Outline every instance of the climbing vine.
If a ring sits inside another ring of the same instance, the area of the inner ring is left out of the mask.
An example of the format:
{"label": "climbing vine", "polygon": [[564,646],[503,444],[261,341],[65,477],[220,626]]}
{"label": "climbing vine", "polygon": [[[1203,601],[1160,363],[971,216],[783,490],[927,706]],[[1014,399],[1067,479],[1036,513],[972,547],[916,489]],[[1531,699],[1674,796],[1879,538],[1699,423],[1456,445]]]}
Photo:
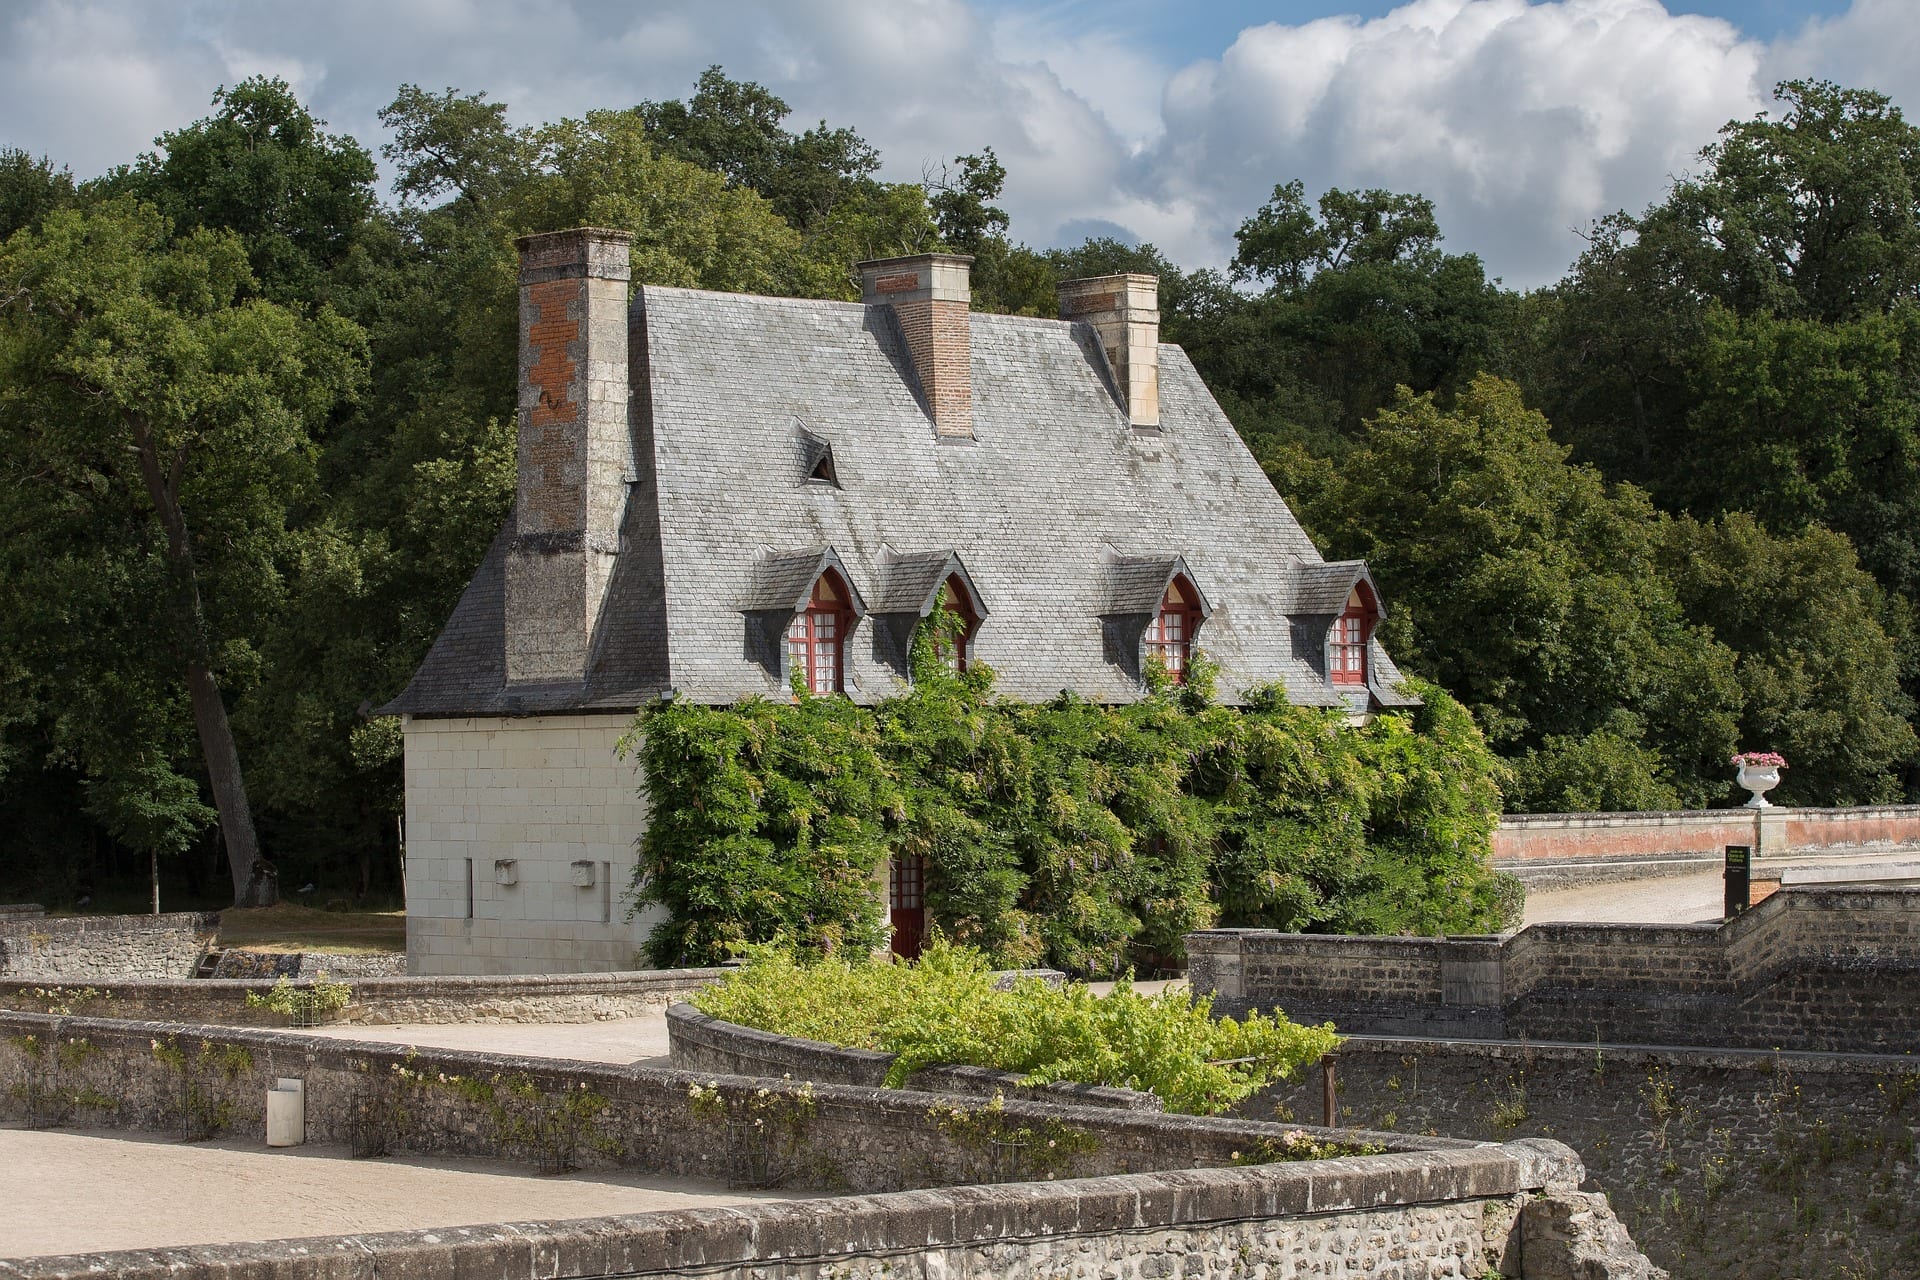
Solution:
{"label": "climbing vine", "polygon": [[1339,713],[1290,705],[1276,688],[1250,690],[1241,708],[1213,702],[1213,667],[1198,657],[1185,685],[1155,679],[1146,700],[1114,707],[1065,695],[1038,705],[996,698],[990,669],[949,670],[923,627],[910,690],[867,709],[838,696],[795,695],[789,704],[752,699],[721,709],[675,699],[645,709],[622,746],[642,759],[652,813],[629,901],[667,910],[646,944],[649,961],[664,966],[708,964],[775,937],[814,951],[864,953],[885,945],[886,921],[878,887],[890,856],[924,857],[931,924],[1009,968],[1045,962],[1081,975],[1177,966],[1185,932],[1218,924],[1330,932],[1434,934],[1499,928],[1516,902],[1487,864],[1499,807],[1498,766],[1468,714],[1438,687],[1416,684],[1425,706],[1351,726]]}

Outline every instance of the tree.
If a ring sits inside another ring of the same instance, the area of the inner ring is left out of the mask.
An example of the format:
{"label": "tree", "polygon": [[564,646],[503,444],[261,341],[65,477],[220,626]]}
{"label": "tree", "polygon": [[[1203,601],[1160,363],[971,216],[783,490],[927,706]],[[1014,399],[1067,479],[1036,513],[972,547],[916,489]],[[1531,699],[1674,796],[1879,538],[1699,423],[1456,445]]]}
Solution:
{"label": "tree", "polygon": [[1593,469],[1574,465],[1512,384],[1485,375],[1470,382],[1451,411],[1407,392],[1371,422],[1358,446],[1302,514],[1337,556],[1367,558],[1390,605],[1384,635],[1399,659],[1441,684],[1470,707],[1495,749],[1516,767],[1507,802],[1530,809],[1701,805],[1721,793],[1741,701],[1732,652],[1688,618],[1660,570],[1660,526],[1645,496],[1627,487],[1609,488]]}
{"label": "tree", "polygon": [[36,225],[49,211],[72,203],[77,195],[71,173],[64,167],[56,168],[48,157],[36,158],[18,148],[0,148],[0,241],[4,241],[19,229]]}
{"label": "tree", "polygon": [[155,140],[162,151],[144,156],[132,167],[109,176],[102,190],[133,195],[167,213],[177,235],[201,226],[236,231],[246,247],[252,278],[246,286],[283,305],[307,306],[318,300],[325,278],[343,262],[376,203],[371,185],[377,173],[371,156],[351,137],[328,134],[279,78],[254,77],[213,94],[217,114]]}
{"label": "tree", "polygon": [[1744,693],[1738,728],[1743,749],[1779,751],[1791,762],[1779,798],[1797,804],[1865,804],[1885,802],[1898,796],[1897,770],[1917,757],[1912,702],[1900,688],[1895,642],[1886,629],[1888,603],[1870,575],[1860,569],[1847,538],[1815,525],[1787,537],[1771,535],[1752,515],[1737,512],[1710,522],[1681,517],[1667,523],[1660,555],[1663,567],[1689,616],[1738,653],[1736,676]]}
{"label": "tree", "polygon": [[[156,689],[187,702],[230,863],[237,906],[270,902],[273,886],[259,853],[240,760],[222,692],[222,670],[249,665],[248,624],[275,589],[288,535],[290,503],[311,483],[311,429],[356,388],[364,369],[359,330],[323,307],[310,318],[255,296],[244,242],[229,232],[198,229],[176,239],[159,211],[123,199],[48,215],[40,230],[18,233],[0,252],[0,362],[8,479],[58,502],[87,505],[107,514],[102,537],[124,531],[125,541],[101,554],[137,570],[110,607],[148,622],[157,642],[148,655]],[[62,606],[55,594],[38,602],[43,610]]]}

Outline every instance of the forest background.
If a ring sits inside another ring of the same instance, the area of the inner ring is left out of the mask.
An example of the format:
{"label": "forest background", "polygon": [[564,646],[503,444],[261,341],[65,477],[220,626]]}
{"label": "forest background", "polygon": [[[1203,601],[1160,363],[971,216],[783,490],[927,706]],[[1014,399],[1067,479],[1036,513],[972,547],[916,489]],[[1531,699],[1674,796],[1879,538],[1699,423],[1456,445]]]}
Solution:
{"label": "forest background", "polygon": [[1428,199],[1384,190],[1310,192],[1284,178],[1242,225],[1230,269],[1184,271],[1149,245],[1104,240],[1044,251],[1018,242],[996,202],[1006,173],[990,150],[930,167],[919,184],[878,181],[879,156],[852,128],[791,126],[783,101],[714,67],[687,97],[518,129],[486,95],[403,87],[383,114],[391,200],[367,145],[327,131],[281,82],[257,78],[216,93],[212,113],[99,179],[77,184],[57,158],[0,151],[0,897],[143,899],[150,857],[188,901],[226,897],[225,848],[259,847],[289,885],[318,884],[320,899],[397,901],[401,766],[398,722],[369,713],[403,687],[509,509],[514,470],[515,235],[588,223],[633,231],[635,282],[853,300],[855,260],[940,249],[973,254],[976,309],[1052,316],[1055,280],[1126,270],[1160,275],[1164,340],[1182,344],[1275,483],[1329,558],[1367,558],[1389,602],[1383,637],[1399,662],[1464,703],[1505,765],[1507,811],[1658,809],[1729,803],[1734,749],[1776,749],[1792,762],[1777,798],[1796,805],[1920,800],[1920,376],[1920,132],[1879,94],[1808,81],[1781,85],[1774,113],[1729,124],[1655,207],[1602,220],[1560,282],[1525,294],[1503,287],[1474,255],[1449,253]]}

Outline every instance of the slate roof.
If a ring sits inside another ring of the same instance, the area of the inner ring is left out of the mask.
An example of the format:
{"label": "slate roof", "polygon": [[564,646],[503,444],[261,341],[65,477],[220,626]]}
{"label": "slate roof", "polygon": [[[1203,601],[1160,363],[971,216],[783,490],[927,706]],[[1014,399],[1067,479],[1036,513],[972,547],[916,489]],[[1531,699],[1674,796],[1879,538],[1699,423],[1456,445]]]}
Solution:
{"label": "slate roof", "polygon": [[[1220,694],[1229,701],[1250,686],[1277,682],[1298,705],[1344,706],[1323,672],[1325,631],[1290,615],[1323,602],[1348,569],[1324,564],[1178,346],[1160,346],[1161,431],[1131,428],[1097,339],[1087,324],[974,313],[971,339],[974,441],[937,440],[889,307],[646,287],[636,293],[629,325],[647,353],[648,386],[635,366],[635,455],[623,537],[583,684],[506,687],[502,617],[506,536],[497,539],[418,674],[386,711],[434,716],[630,709],[669,690],[712,705],[787,692],[754,613],[792,607],[829,553],[871,614],[854,629],[846,651],[847,694],[862,703],[889,696],[902,676],[898,641],[879,615],[924,605],[951,556],[988,612],[971,652],[996,669],[1003,694],[1038,701],[1067,688],[1094,701],[1131,702],[1144,692],[1102,615],[1151,607],[1173,571],[1186,572],[1208,604],[1195,640],[1221,665]],[[1397,672],[1377,644],[1372,651],[1383,702],[1396,703]],[[817,441],[831,449],[837,484],[807,479]]]}

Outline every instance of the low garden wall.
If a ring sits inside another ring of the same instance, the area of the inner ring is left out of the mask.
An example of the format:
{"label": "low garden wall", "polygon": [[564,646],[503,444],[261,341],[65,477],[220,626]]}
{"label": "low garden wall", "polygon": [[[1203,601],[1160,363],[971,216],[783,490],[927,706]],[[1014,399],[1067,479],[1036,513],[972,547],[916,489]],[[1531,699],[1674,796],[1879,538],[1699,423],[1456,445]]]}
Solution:
{"label": "low garden wall", "polygon": [[88,980],[135,978],[188,978],[210,944],[219,916],[205,913],[68,917],[48,917],[11,912],[0,915],[0,978],[57,981],[83,974]]}
{"label": "low garden wall", "polygon": [[[1510,1141],[1523,1136],[1549,1135],[1574,1147],[1642,1248],[1658,1263],[1691,1280],[1833,1280],[1920,1275],[1920,1201],[1912,1194],[1916,1147],[1920,1140],[1920,1057],[1624,1047],[1608,1044],[1563,1044],[1354,1037],[1344,1044],[1335,1063],[1341,1120],[1359,1126]],[[1241,1113],[1262,1120],[1321,1113],[1322,1071],[1312,1068],[1242,1105]]]}
{"label": "low garden wall", "polygon": [[1795,857],[1817,857],[1879,852],[1920,851],[1920,804],[1843,808],[1787,808],[1546,814],[1504,816],[1491,842],[1495,867],[1521,876],[1531,887],[1546,888],[1601,880],[1696,872],[1720,861],[1728,844],[1754,846],[1762,864]]}
{"label": "low garden wall", "polygon": [[1504,937],[1390,938],[1284,934],[1259,930],[1209,930],[1187,935],[1191,982],[1196,993],[1212,995],[1221,1014],[1280,1008],[1297,1021],[1330,1020],[1347,1033],[1559,1040],[1901,1053],[1920,1050],[1920,889],[1791,887],[1722,925],[1539,924]]}
{"label": "low garden wall", "polygon": [[[675,1004],[666,1011],[671,1058],[674,1068],[749,1076],[781,1077],[827,1083],[882,1087],[896,1055],[780,1035],[716,1019],[687,1004]],[[1162,1110],[1161,1100],[1152,1094],[1121,1088],[1064,1082],[1040,1086],[1023,1086],[1017,1074],[973,1066],[945,1065],[922,1069],[906,1077],[905,1089],[983,1097],[1002,1096],[1077,1105],[1152,1111]]]}
{"label": "low garden wall", "polygon": [[[327,1022],[354,1025],[469,1023],[553,1023],[610,1020],[654,1012],[729,972],[715,968],[530,976],[371,978],[349,982],[349,1004]],[[0,1009],[231,1025],[284,1026],[285,1016],[247,1003],[248,995],[266,996],[275,982],[263,979],[75,981],[52,985],[37,981],[0,979]],[[312,979],[297,979],[292,985],[311,988]]]}
{"label": "low garden wall", "polygon": [[720,1276],[1020,1276],[1093,1266],[1123,1276],[1214,1275],[1231,1263],[1326,1276],[1646,1276],[1648,1272],[1602,1204],[1571,1192],[1585,1173],[1571,1151],[1552,1141],[1489,1145],[1353,1132],[1338,1137],[1381,1141],[1389,1152],[1311,1162],[1233,1167],[1290,1141],[1287,1125],[1010,1101],[987,1105],[959,1097],[439,1050],[419,1052],[255,1029],[0,1013],[0,1117],[32,1123],[170,1131],[193,1137],[263,1130],[265,1089],[279,1076],[304,1081],[309,1139],[350,1143],[357,1152],[509,1157],[548,1167],[616,1167],[724,1179],[731,1184],[899,1194],[553,1224],[527,1224],[0,1263],[0,1276],[254,1277],[629,1276],[695,1272]]}

